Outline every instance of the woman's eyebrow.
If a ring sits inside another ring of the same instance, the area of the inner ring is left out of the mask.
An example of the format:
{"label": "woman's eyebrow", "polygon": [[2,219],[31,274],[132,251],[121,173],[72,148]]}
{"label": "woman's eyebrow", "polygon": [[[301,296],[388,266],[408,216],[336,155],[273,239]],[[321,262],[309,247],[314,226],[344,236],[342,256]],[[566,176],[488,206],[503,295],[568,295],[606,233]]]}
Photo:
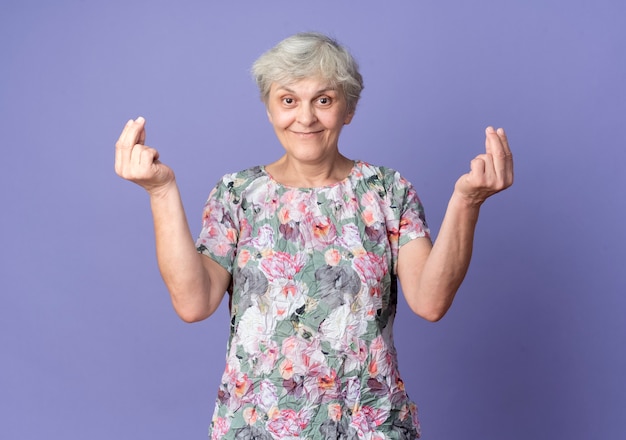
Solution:
{"label": "woman's eyebrow", "polygon": [[[337,88],[333,86],[328,86],[315,92],[314,95],[318,95],[333,91],[333,92],[337,90]],[[281,90],[289,93],[296,94],[298,94],[293,90],[291,89],[287,86],[277,86],[277,91]]]}

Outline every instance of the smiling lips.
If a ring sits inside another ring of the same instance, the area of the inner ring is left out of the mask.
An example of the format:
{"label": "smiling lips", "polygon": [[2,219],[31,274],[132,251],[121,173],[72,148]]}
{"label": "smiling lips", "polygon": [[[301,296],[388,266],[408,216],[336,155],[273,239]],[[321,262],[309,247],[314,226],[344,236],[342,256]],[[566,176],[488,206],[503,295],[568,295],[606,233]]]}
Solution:
{"label": "smiling lips", "polygon": [[324,130],[317,130],[319,131],[303,132],[293,131],[291,132],[297,135],[302,135],[302,136],[318,134],[322,132]]}

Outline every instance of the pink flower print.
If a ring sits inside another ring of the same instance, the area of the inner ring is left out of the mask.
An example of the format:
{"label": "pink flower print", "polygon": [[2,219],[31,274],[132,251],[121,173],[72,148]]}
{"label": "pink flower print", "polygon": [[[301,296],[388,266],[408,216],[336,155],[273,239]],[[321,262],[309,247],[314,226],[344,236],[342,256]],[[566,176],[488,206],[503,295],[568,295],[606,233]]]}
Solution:
{"label": "pink flower print", "polygon": [[267,340],[258,344],[259,346],[257,357],[257,363],[255,366],[254,370],[256,374],[270,374],[274,370],[275,366],[279,353],[279,349],[277,343],[271,340]]}
{"label": "pink flower print", "polygon": [[353,342],[345,348],[346,358],[344,366],[344,371],[350,371],[362,368],[367,358],[367,347],[365,341],[359,338],[354,338]]}
{"label": "pink flower print", "polygon": [[203,210],[203,217],[202,215],[203,226],[206,226],[207,223],[213,221],[213,219],[218,220],[216,221],[221,221],[223,216],[221,214],[220,210],[216,208],[215,203],[211,198],[205,206]]}
{"label": "pink flower print", "polygon": [[382,294],[382,290],[380,285],[379,284],[372,286],[370,289],[370,295],[375,298],[381,298]]}
{"label": "pink flower print", "polygon": [[240,242],[243,242],[245,240],[249,240],[251,236],[253,231],[252,227],[249,222],[246,218],[241,218],[239,224],[239,230]]}
{"label": "pink flower print", "polygon": [[351,424],[357,431],[359,438],[362,438],[369,434],[368,439],[375,432],[377,427],[381,425],[388,417],[388,410],[367,406],[363,406],[355,413],[353,413]]}
{"label": "pink flower print", "polygon": [[212,423],[212,428],[211,439],[216,440],[220,439],[227,434],[230,428],[230,420],[225,418],[215,417]]}
{"label": "pink flower print", "polygon": [[272,198],[268,200],[267,200],[262,204],[264,208],[266,217],[269,218],[273,217],[279,205],[279,199],[277,198]]}
{"label": "pink flower print", "polygon": [[370,226],[366,226],[365,232],[369,241],[376,243],[380,245],[384,245],[384,243],[387,238],[387,231],[385,225],[377,222]]}
{"label": "pink flower print", "polygon": [[230,228],[223,224],[219,223],[213,219],[207,219],[204,224],[204,227],[201,233],[199,242],[218,256],[225,256],[234,249],[234,245],[237,240],[237,232],[234,228]]}
{"label": "pink flower print", "polygon": [[345,401],[346,405],[355,411],[360,401],[361,396],[361,392],[360,379],[357,377],[351,377],[345,381],[345,389],[343,390],[345,394]]}
{"label": "pink flower print", "polygon": [[304,395],[304,389],[303,378],[299,376],[295,376],[291,378],[284,380],[282,385],[287,394],[288,395],[298,399],[302,398]]}
{"label": "pink flower print", "polygon": [[300,433],[307,427],[309,421],[307,415],[302,413],[302,411],[298,412],[291,409],[281,409],[268,424],[268,430],[275,436],[279,438],[290,437],[299,437]]}
{"label": "pink flower print", "polygon": [[404,404],[398,413],[398,418],[400,421],[404,421],[408,416],[410,416],[409,408],[407,404]]}
{"label": "pink flower print", "polygon": [[251,246],[260,251],[271,249],[274,245],[274,232],[271,226],[266,224],[261,226],[258,230],[256,237],[240,241],[241,246]]}
{"label": "pink flower print", "polygon": [[243,417],[245,422],[249,425],[254,425],[258,419],[258,412],[257,412],[255,407],[246,407],[243,411]]}
{"label": "pink flower print", "polygon": [[361,212],[361,217],[364,222],[366,226],[371,226],[377,223],[377,219],[376,214],[372,208],[368,207],[367,207]]}
{"label": "pink flower print", "polygon": [[299,226],[300,231],[305,244],[321,251],[331,244],[334,244],[337,236],[336,228],[333,222],[326,216],[317,216],[310,212],[302,221]]}
{"label": "pink flower print", "polygon": [[423,231],[423,229],[420,225],[420,227],[416,226],[415,219],[408,215],[403,215],[400,219],[400,232],[405,231],[413,231],[413,230],[421,232]]}
{"label": "pink flower print", "polygon": [[315,219],[313,223],[313,234],[318,240],[323,241],[329,237],[334,230],[334,226],[327,217],[320,217]]}
{"label": "pink flower print", "polygon": [[370,350],[374,352],[378,352],[382,351],[386,349],[386,344],[382,336],[378,336],[374,339],[373,339],[370,345]]}
{"label": "pink flower print", "polygon": [[226,232],[225,237],[226,241],[217,241],[211,246],[211,250],[218,256],[226,256],[230,251],[234,249],[234,245],[236,241],[236,231],[230,227]]}
{"label": "pink flower print", "polygon": [[249,202],[251,206],[247,209],[253,209],[255,213],[261,212],[262,216],[265,218],[270,218],[274,216],[279,203],[278,198],[267,198],[268,194],[275,194],[271,188],[261,187],[254,191],[248,192],[246,198]]}
{"label": "pink flower print", "polygon": [[293,218],[291,214],[292,209],[288,206],[282,206],[277,215],[280,223],[282,224],[286,224],[290,223],[297,224],[297,223]]}
{"label": "pink flower print", "polygon": [[420,426],[418,414],[418,409],[414,402],[409,402],[408,405],[414,427],[415,425],[417,428],[418,434],[420,431]]}
{"label": "pink flower print", "polygon": [[356,197],[352,191],[346,191],[347,187],[343,185],[337,185],[328,189],[325,198],[325,205],[332,213],[331,217],[338,222],[348,219],[351,219],[355,217],[358,207],[358,203]]}
{"label": "pink flower print", "polygon": [[287,282],[280,286],[279,287],[280,294],[284,299],[289,300],[295,298],[297,291],[298,290],[296,285],[293,281],[289,280]]}
{"label": "pink flower print", "polygon": [[387,231],[387,235],[388,239],[392,246],[397,245],[399,238],[399,232],[397,228],[393,227],[394,228],[388,228]]}
{"label": "pink flower print", "polygon": [[323,390],[330,390],[334,389],[337,385],[337,378],[336,373],[332,368],[328,374],[320,375],[317,378],[318,387]]}
{"label": "pink flower print", "polygon": [[285,360],[281,365],[281,373],[283,374],[283,378],[287,379],[291,377],[295,374],[307,374],[308,372],[306,367],[307,359],[305,359],[305,352],[306,344],[297,334],[284,339],[282,343],[281,352],[285,358]]}
{"label": "pink flower print", "polygon": [[394,359],[383,339],[381,335],[374,339],[370,345],[370,361],[368,365],[368,370],[371,376],[375,377],[379,375],[386,377],[390,375],[394,366]]}
{"label": "pink flower print", "polygon": [[324,255],[325,261],[328,265],[333,266],[334,266],[338,265],[342,258],[342,256],[340,252],[336,249],[330,249],[326,251]]}
{"label": "pink flower print", "polygon": [[342,227],[341,235],[337,240],[340,248],[341,247],[345,248],[355,255],[358,255],[365,252],[358,227],[354,224],[347,224]]}
{"label": "pink flower print", "polygon": [[319,341],[315,340],[307,341],[296,335],[287,337],[283,341],[281,351],[286,360],[290,361],[290,363],[283,362],[281,365],[281,372],[284,378],[288,378],[293,375],[310,376],[315,377],[322,371],[326,361],[325,355],[322,353]]}
{"label": "pink flower print", "polygon": [[380,216],[380,203],[381,199],[377,192],[371,190],[364,193],[361,198],[361,204],[368,210],[372,211],[376,215]]}
{"label": "pink flower print", "polygon": [[313,206],[316,200],[307,200],[310,199],[315,198],[315,194],[301,191],[297,189],[293,189],[286,192],[281,196],[280,200],[283,205],[278,213],[278,217],[281,223],[286,223],[292,220],[298,222],[302,220],[307,213],[309,204]]}
{"label": "pink flower print", "polygon": [[289,279],[280,279],[275,282],[270,289],[269,294],[271,301],[271,306],[272,314],[276,319],[281,320],[289,317],[299,308],[304,305],[307,288],[305,284]]}
{"label": "pink flower print", "polygon": [[375,359],[371,359],[368,365],[368,371],[371,376],[378,376],[379,374],[378,368],[378,364]]}
{"label": "pink flower print", "polygon": [[367,381],[367,385],[370,391],[374,395],[376,395],[381,397],[388,396],[390,389],[384,377],[380,376],[378,378],[370,377]]}
{"label": "pink flower print", "polygon": [[252,381],[249,378],[247,374],[241,374],[235,382],[235,396],[240,399],[244,396],[249,392],[252,385]]}
{"label": "pink flower print", "polygon": [[284,252],[274,252],[262,260],[260,267],[265,273],[270,281],[273,281],[281,279],[293,279],[298,272],[303,268],[306,261],[306,254],[298,253],[294,255]]}
{"label": "pink flower print", "polygon": [[279,198],[281,202],[286,205],[290,205],[297,204],[300,199],[301,201],[301,191],[300,191],[296,189],[291,189],[287,191]]}
{"label": "pink flower print", "polygon": [[327,402],[339,398],[340,394],[340,382],[337,378],[336,371],[329,368],[324,372],[315,376],[317,384],[316,396],[321,397],[322,401]]}
{"label": "pink flower print", "polygon": [[340,405],[336,403],[330,403],[328,406],[328,418],[333,421],[338,422],[341,418],[342,414],[342,410],[341,405]]}
{"label": "pink flower print", "polygon": [[238,340],[234,340],[234,344],[241,347],[249,354],[256,355],[259,351],[259,344],[267,340],[269,335],[274,331],[275,325],[275,321],[267,318],[265,314],[261,312],[257,306],[253,306],[246,309],[238,324]]}
{"label": "pink flower print", "polygon": [[355,179],[359,179],[359,180],[363,177],[363,173],[361,170],[366,167],[368,168],[372,167],[366,162],[362,161],[358,161],[357,164],[360,165],[353,168],[353,175]]}
{"label": "pink flower print", "polygon": [[243,249],[238,252],[237,259],[237,264],[239,268],[243,268],[251,258],[251,254],[247,249]]}
{"label": "pink flower print", "polygon": [[368,323],[359,313],[354,313],[351,304],[345,304],[332,311],[328,317],[321,324],[319,328],[321,336],[324,341],[328,341],[333,349],[338,351],[345,352],[349,350],[348,345],[365,333]]}
{"label": "pink flower print", "polygon": [[286,380],[290,380],[293,377],[294,373],[293,365],[293,361],[289,359],[284,359],[279,366],[279,370],[282,378]]}
{"label": "pink flower print", "polygon": [[368,252],[358,256],[353,259],[353,264],[355,269],[363,281],[364,280],[374,280],[378,282],[384,277],[388,270],[385,257]]}
{"label": "pink flower print", "polygon": [[299,224],[292,220],[285,223],[281,223],[279,226],[279,231],[285,240],[290,241],[296,243],[303,243],[303,238],[300,229]]}
{"label": "pink flower print", "polygon": [[226,366],[222,378],[222,382],[231,384],[234,383],[236,379],[240,373],[240,363],[239,359],[235,356],[229,356],[227,360]]}
{"label": "pink flower print", "polygon": [[371,226],[376,223],[380,223],[384,218],[381,212],[380,203],[381,201],[379,196],[373,191],[368,191],[361,196],[361,204],[362,206],[361,217],[364,222],[366,226]]}
{"label": "pink flower print", "polygon": [[289,317],[290,315],[289,310],[290,312],[290,303],[286,302],[279,303],[276,302],[272,304],[272,310],[277,320],[283,320]]}
{"label": "pink flower print", "polygon": [[407,229],[411,230],[412,228],[413,223],[412,219],[408,216],[403,216],[400,220],[400,224],[399,222],[400,227],[400,231]]}
{"label": "pink flower print", "polygon": [[407,402],[407,395],[405,390],[404,383],[400,377],[398,377],[398,373],[396,370],[388,379],[388,383],[392,384],[388,398],[392,405],[400,405]]}
{"label": "pink flower print", "polygon": [[358,201],[356,197],[356,196],[353,195],[348,198],[344,199],[344,212],[347,219],[347,216],[354,217],[359,207]]}
{"label": "pink flower print", "polygon": [[309,374],[313,376],[319,374],[323,371],[325,371],[327,359],[321,350],[319,340],[314,340],[305,345],[305,349],[301,353],[302,366],[304,367],[304,375]]}
{"label": "pink flower print", "polygon": [[276,386],[271,382],[267,380],[263,380],[259,385],[259,392],[256,396],[256,403],[262,410],[266,412],[277,405],[278,401],[278,394]]}
{"label": "pink flower print", "polygon": [[404,383],[402,379],[398,377],[396,381],[396,386],[398,389],[399,390],[403,392],[405,391],[405,388]]}
{"label": "pink flower print", "polygon": [[298,355],[304,348],[304,344],[302,340],[297,336],[293,335],[288,337],[284,339],[281,345],[281,351],[283,355],[287,358],[292,358]]}

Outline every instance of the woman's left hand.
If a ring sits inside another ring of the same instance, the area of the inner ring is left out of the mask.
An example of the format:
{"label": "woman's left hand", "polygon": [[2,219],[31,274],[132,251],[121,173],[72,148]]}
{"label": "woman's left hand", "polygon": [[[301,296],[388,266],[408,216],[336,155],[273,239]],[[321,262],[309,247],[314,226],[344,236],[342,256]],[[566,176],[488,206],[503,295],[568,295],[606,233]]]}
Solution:
{"label": "woman's left hand", "polygon": [[463,198],[472,205],[480,206],[487,198],[511,186],[513,182],[513,159],[504,129],[500,128],[496,130],[489,126],[486,130],[486,152],[475,157],[470,163],[470,171],[459,178],[455,185],[455,193]]}

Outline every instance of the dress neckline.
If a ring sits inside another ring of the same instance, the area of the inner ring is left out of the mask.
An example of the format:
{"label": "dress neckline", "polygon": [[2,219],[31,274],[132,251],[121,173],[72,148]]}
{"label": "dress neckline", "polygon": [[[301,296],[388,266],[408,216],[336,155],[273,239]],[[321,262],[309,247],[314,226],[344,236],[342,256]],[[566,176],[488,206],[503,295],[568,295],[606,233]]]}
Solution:
{"label": "dress neckline", "polygon": [[298,186],[290,185],[282,183],[273,177],[271,173],[268,172],[265,165],[261,165],[260,168],[263,174],[272,182],[277,186],[282,187],[286,189],[306,191],[311,191],[315,190],[328,189],[342,185],[352,179],[352,178],[357,172],[358,165],[362,162],[359,160],[352,160],[352,166],[347,176],[340,180],[334,183],[326,185],[316,186]]}

